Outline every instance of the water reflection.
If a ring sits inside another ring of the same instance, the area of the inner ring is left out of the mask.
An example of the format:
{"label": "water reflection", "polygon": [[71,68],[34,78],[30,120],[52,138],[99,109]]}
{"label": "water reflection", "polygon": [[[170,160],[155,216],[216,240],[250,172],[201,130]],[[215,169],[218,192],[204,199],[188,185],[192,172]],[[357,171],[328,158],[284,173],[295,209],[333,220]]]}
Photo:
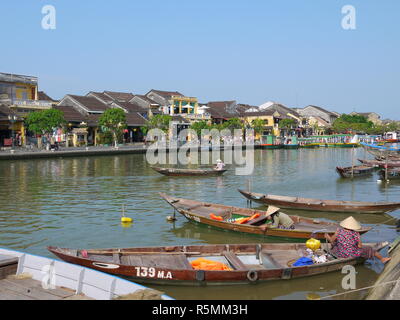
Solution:
{"label": "water reflection", "polygon": [[[152,170],[145,160],[145,155],[130,155],[14,161],[0,161],[0,246],[46,256],[52,256],[45,249],[47,245],[84,248],[149,246],[170,245],[188,245],[198,243],[234,243],[267,242],[277,240],[219,230],[196,225],[179,216],[175,224],[168,223],[165,218],[172,213],[172,208],[158,196],[160,191],[180,197],[241,207],[246,207],[246,200],[236,190],[250,186],[253,191],[265,193],[300,196],[313,198],[370,201],[398,201],[400,183],[377,184],[377,174],[357,180],[339,179],[334,167],[351,165],[351,150],[322,148],[314,150],[256,150],[255,155],[255,170],[251,176],[234,176],[235,165],[229,166],[229,171],[222,177],[188,178],[164,177]],[[259,286],[242,286],[236,289],[217,288],[197,290],[164,287],[163,291],[176,298],[201,299],[225,296],[230,299],[306,298],[308,293],[329,294],[340,289],[340,272],[313,278],[269,283]],[[398,211],[385,215],[356,215],[360,222],[375,229],[363,236],[363,241],[392,241],[398,236],[400,215]],[[368,285],[376,279],[379,265],[359,266],[363,276],[358,285]],[[342,221],[347,215],[304,212],[295,212],[295,214],[332,221]],[[127,215],[135,222],[128,227],[123,227],[120,220],[122,204]],[[357,150],[358,157],[362,157],[362,151]]]}

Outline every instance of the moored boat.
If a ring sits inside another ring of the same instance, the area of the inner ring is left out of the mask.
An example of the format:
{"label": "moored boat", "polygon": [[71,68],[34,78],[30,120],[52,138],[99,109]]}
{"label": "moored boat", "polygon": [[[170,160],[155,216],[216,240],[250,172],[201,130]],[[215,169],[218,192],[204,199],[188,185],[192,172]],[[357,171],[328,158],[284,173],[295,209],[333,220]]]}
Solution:
{"label": "moored boat", "polygon": [[[326,262],[300,266],[294,263],[299,259],[305,257],[307,253],[305,244],[264,243],[262,244],[225,244],[178,246],[147,247],[141,248],[77,250],[54,247],[48,247],[48,250],[61,259],[65,261],[112,274],[127,277],[135,282],[174,285],[211,285],[250,284],[272,280],[286,280],[320,274],[340,270],[346,265],[355,265],[365,262],[364,258],[337,258],[329,252],[332,245],[325,243],[321,245],[320,253],[325,257]],[[371,246],[376,250],[382,249],[388,243],[378,243],[376,244],[362,244],[366,246]]]}
{"label": "moored boat", "polygon": [[221,170],[209,169],[187,169],[171,168],[151,167],[151,168],[157,172],[166,176],[219,176],[224,174],[227,170],[225,169]]}
{"label": "moored boat", "polygon": [[[175,209],[179,213],[186,217],[190,221],[226,230],[251,234],[274,237],[298,239],[308,239],[312,237],[318,239],[325,240],[325,233],[333,235],[339,226],[335,223],[323,221],[296,216],[290,216],[294,223],[294,229],[271,228],[266,221],[272,211],[276,212],[280,210],[279,208],[270,207],[267,211],[256,210],[236,207],[218,204],[207,203],[193,200],[171,197],[165,194],[160,193],[161,197]],[[359,232],[364,233],[372,228],[364,228]],[[238,220],[240,219],[245,219],[248,221]]]}
{"label": "moored boat", "polygon": [[370,160],[358,159],[358,161],[366,165],[371,166],[384,168],[386,166],[389,168],[399,168],[400,166],[400,161],[396,161],[390,160],[392,161],[388,161]]}
{"label": "moored boat", "polygon": [[342,178],[350,178],[364,176],[369,175],[374,171],[374,167],[373,166],[359,165],[361,166],[345,167],[336,167],[336,170]]}
{"label": "moored boat", "polygon": [[395,180],[400,179],[400,168],[394,168],[392,169],[388,169],[387,172],[387,174],[385,169],[379,171],[378,173],[380,177],[382,180],[386,180],[386,178],[389,180]]}
{"label": "moored boat", "polygon": [[[152,290],[130,281],[101,272],[96,271],[91,268],[81,267],[61,261],[13,250],[0,248],[0,300],[88,300],[135,299],[142,300],[147,295],[151,294],[153,298],[158,295],[160,300],[172,300],[172,298],[166,295]],[[103,268],[98,271],[105,271]]]}
{"label": "moored boat", "polygon": [[331,212],[356,213],[372,213],[381,214],[394,211],[400,208],[400,202],[369,202],[351,201],[329,200],[324,200],[307,198],[286,196],[262,194],[260,193],[256,193],[239,190],[240,193],[248,199],[255,202],[275,206],[286,209],[294,209],[310,211]]}

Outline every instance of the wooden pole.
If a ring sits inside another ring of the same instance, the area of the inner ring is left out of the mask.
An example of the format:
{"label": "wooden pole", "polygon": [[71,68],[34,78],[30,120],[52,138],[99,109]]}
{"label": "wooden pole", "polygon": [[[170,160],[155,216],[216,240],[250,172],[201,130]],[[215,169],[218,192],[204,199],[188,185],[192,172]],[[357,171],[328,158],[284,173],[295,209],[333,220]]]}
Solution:
{"label": "wooden pole", "polygon": [[355,150],[354,152],[355,149],[353,145],[352,152],[352,178],[354,178],[354,154]]}

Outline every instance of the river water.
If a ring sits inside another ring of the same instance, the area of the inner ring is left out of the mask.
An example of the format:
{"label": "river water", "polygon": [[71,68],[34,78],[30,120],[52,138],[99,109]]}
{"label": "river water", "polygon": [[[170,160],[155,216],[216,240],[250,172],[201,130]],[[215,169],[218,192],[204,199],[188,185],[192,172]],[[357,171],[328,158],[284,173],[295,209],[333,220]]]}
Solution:
{"label": "river water", "polygon": [[[158,193],[162,192],[179,197],[244,207],[247,201],[237,192],[238,188],[249,188],[256,192],[327,199],[371,201],[399,201],[400,184],[377,183],[378,175],[351,180],[341,179],[335,171],[336,166],[350,166],[354,158],[372,158],[361,149],[357,149],[353,158],[352,149],[329,148],[286,150],[255,150],[255,169],[251,176],[236,176],[234,166],[222,177],[195,178],[165,177],[153,171],[143,155],[130,155],[47,159],[11,161],[0,161],[0,246],[43,256],[53,257],[45,247],[49,245],[73,248],[101,248],[225,243],[247,243],[277,241],[260,237],[217,230],[193,224],[180,216],[175,223],[168,223],[165,218],[173,213],[171,207],[160,198]],[[344,275],[338,272],[308,278],[268,282],[263,284],[223,287],[198,287],[150,286],[177,299],[305,299],[310,296],[325,296],[344,291],[341,286]],[[392,241],[400,234],[396,226],[400,213],[396,211],[387,215],[353,215],[364,225],[374,228],[363,237],[363,242]],[[357,289],[374,283],[384,266],[376,260],[357,267]],[[349,216],[345,214],[311,213],[298,211],[293,213],[305,216],[340,221]],[[128,227],[121,225],[120,218],[123,205],[127,216],[134,218],[134,223]],[[362,293],[344,298],[358,299],[364,297]]]}

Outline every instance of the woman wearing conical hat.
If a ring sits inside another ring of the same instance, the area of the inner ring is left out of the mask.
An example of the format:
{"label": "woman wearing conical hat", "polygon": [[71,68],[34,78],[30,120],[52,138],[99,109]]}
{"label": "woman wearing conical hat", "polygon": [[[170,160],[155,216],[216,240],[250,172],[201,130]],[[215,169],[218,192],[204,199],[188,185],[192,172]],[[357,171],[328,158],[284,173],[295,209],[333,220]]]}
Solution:
{"label": "woman wearing conical hat", "polygon": [[349,217],[340,223],[340,227],[333,236],[329,236],[329,234],[325,234],[325,238],[332,244],[331,252],[339,258],[361,257],[367,259],[373,259],[371,258],[376,257],[384,264],[392,258],[385,258],[380,255],[377,251],[373,250],[373,248],[368,246],[364,247],[362,245],[360,233],[357,231],[361,229],[361,225],[353,217]]}

